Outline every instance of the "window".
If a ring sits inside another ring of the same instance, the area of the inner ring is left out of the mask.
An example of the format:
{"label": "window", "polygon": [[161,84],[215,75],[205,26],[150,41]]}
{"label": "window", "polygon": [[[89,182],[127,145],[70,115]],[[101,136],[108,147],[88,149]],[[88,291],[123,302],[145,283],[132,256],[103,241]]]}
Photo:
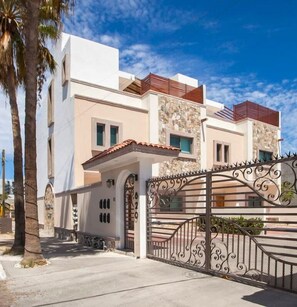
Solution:
{"label": "window", "polygon": [[114,122],[101,119],[93,118],[92,119],[92,150],[97,151],[103,151],[114,145],[118,144],[122,139],[122,125],[123,124]]}
{"label": "window", "polygon": [[175,135],[171,134],[170,137],[170,145],[175,147],[180,148],[182,153],[187,153],[191,154],[192,152],[192,144],[193,140],[192,138]]}
{"label": "window", "polygon": [[174,129],[166,129],[166,145],[172,146],[180,149],[179,158],[192,160],[196,160],[198,156],[198,149],[197,145],[198,141],[193,135],[193,134],[185,132],[173,130]]}
{"label": "window", "polygon": [[273,156],[273,153],[268,151],[259,150],[259,160],[262,161],[267,161],[272,160]]}
{"label": "window", "polygon": [[214,158],[215,164],[226,164],[230,162],[230,144],[219,142],[215,141],[214,144]]}
{"label": "window", "polygon": [[71,197],[72,205],[75,206],[77,205],[77,194],[75,193],[76,194],[71,194]]}
{"label": "window", "polygon": [[262,205],[262,201],[260,197],[258,196],[248,196],[248,207],[254,208],[257,207],[261,207]]}
{"label": "window", "polygon": [[99,146],[104,146],[104,139],[105,125],[97,123],[99,124],[97,124],[96,141],[96,145]]}
{"label": "window", "polygon": [[224,145],[224,163],[228,163],[229,161],[229,145]]}
{"label": "window", "polygon": [[48,177],[50,178],[54,176],[54,164],[53,160],[54,162],[53,147],[53,141],[52,137],[48,139]]}
{"label": "window", "polygon": [[225,196],[223,195],[215,195],[215,199],[214,206],[217,207],[224,207],[225,200]]}
{"label": "window", "polygon": [[69,68],[68,59],[68,55],[66,54],[63,59],[62,64],[62,85],[64,85],[69,79]]}
{"label": "window", "polygon": [[119,128],[116,126],[110,126],[110,146],[112,146],[118,143],[118,132]]}
{"label": "window", "polygon": [[48,126],[50,126],[54,121],[54,116],[53,118],[54,112],[54,86],[52,81],[48,89]]}
{"label": "window", "polygon": [[174,212],[178,212],[183,211],[183,197],[181,196],[174,196],[166,195],[162,195],[161,194],[159,204],[161,213],[162,212],[169,212],[167,211]]}

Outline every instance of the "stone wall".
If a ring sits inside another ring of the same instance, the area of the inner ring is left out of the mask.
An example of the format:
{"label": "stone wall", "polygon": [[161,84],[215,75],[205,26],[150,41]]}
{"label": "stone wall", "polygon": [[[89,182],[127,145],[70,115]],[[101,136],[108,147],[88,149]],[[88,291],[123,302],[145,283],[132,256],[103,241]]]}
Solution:
{"label": "stone wall", "polygon": [[185,158],[181,159],[175,159],[170,162],[165,162],[160,164],[160,169],[159,176],[165,176],[185,172],[199,170],[200,168],[200,152],[201,154],[200,145],[200,104],[189,102],[178,98],[165,96],[159,96],[159,143],[169,145],[169,140],[166,139],[168,135],[167,130],[189,134],[193,139],[193,146],[195,149],[195,159],[189,159]]}
{"label": "stone wall", "polygon": [[273,152],[274,155],[278,154],[278,127],[277,127],[257,121],[253,121],[253,158],[257,158],[258,156],[259,150],[261,150]]}

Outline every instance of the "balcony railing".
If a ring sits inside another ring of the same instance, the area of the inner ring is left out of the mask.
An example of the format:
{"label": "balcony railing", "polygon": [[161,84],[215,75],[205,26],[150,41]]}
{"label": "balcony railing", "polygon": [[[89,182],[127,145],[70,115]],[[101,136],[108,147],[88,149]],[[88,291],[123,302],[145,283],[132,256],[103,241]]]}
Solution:
{"label": "balcony railing", "polygon": [[141,81],[141,94],[143,94],[150,90],[174,96],[193,101],[199,103],[203,104],[203,85],[197,88],[166,78],[154,74],[150,74]]}
{"label": "balcony railing", "polygon": [[[126,91],[142,95],[150,90],[170,95],[203,104],[204,96],[203,86],[195,87],[188,85],[163,77],[154,74],[150,74],[142,80],[136,80],[124,90]],[[215,113],[218,117],[232,121],[237,121],[248,118],[256,120],[279,127],[279,112],[249,101],[244,102],[233,106],[233,111],[225,106],[223,109]]]}
{"label": "balcony railing", "polygon": [[279,112],[249,101],[244,102],[237,105],[234,105],[233,110],[234,108],[235,121],[239,120],[243,118],[249,118],[253,119],[269,124],[279,127]]}

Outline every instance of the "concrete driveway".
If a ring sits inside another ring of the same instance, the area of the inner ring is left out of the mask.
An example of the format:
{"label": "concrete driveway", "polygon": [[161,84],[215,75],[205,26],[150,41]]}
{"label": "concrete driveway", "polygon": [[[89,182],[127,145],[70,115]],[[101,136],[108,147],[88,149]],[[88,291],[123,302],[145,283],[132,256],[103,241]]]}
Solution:
{"label": "concrete driveway", "polygon": [[297,295],[272,289],[262,289],[195,272],[148,259],[139,260],[129,256],[111,252],[102,252],[80,246],[72,242],[64,242],[51,238],[43,238],[44,255],[51,262],[47,266],[30,269],[21,269],[16,266],[20,258],[9,256],[0,256],[0,260],[8,278],[4,281],[0,281],[0,306],[163,306],[248,306],[297,306]]}

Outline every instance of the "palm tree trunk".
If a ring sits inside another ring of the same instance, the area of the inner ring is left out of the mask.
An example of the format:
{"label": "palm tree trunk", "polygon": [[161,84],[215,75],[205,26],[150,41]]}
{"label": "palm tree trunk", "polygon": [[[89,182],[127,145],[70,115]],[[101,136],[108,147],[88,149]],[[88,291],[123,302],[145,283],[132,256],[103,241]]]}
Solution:
{"label": "palm tree trunk", "polygon": [[23,1],[26,11],[26,18],[24,26],[25,38],[25,65],[26,69],[25,84],[26,95],[25,110],[25,199],[26,205],[25,210],[26,220],[25,227],[26,231],[25,238],[25,247],[24,258],[22,262],[23,266],[32,266],[35,264],[44,264],[46,263],[43,257],[40,242],[38,218],[37,195],[36,158],[36,119],[37,97],[37,75],[38,53],[38,34],[39,14],[40,0]]}
{"label": "palm tree trunk", "polygon": [[11,111],[12,127],[13,135],[14,157],[14,193],[15,215],[15,237],[13,246],[10,253],[24,253],[25,235],[25,226],[24,203],[23,171],[22,154],[22,145],[20,123],[17,101],[16,96],[16,83],[14,70],[12,65],[8,67],[7,76],[7,81],[8,91],[10,102]]}

